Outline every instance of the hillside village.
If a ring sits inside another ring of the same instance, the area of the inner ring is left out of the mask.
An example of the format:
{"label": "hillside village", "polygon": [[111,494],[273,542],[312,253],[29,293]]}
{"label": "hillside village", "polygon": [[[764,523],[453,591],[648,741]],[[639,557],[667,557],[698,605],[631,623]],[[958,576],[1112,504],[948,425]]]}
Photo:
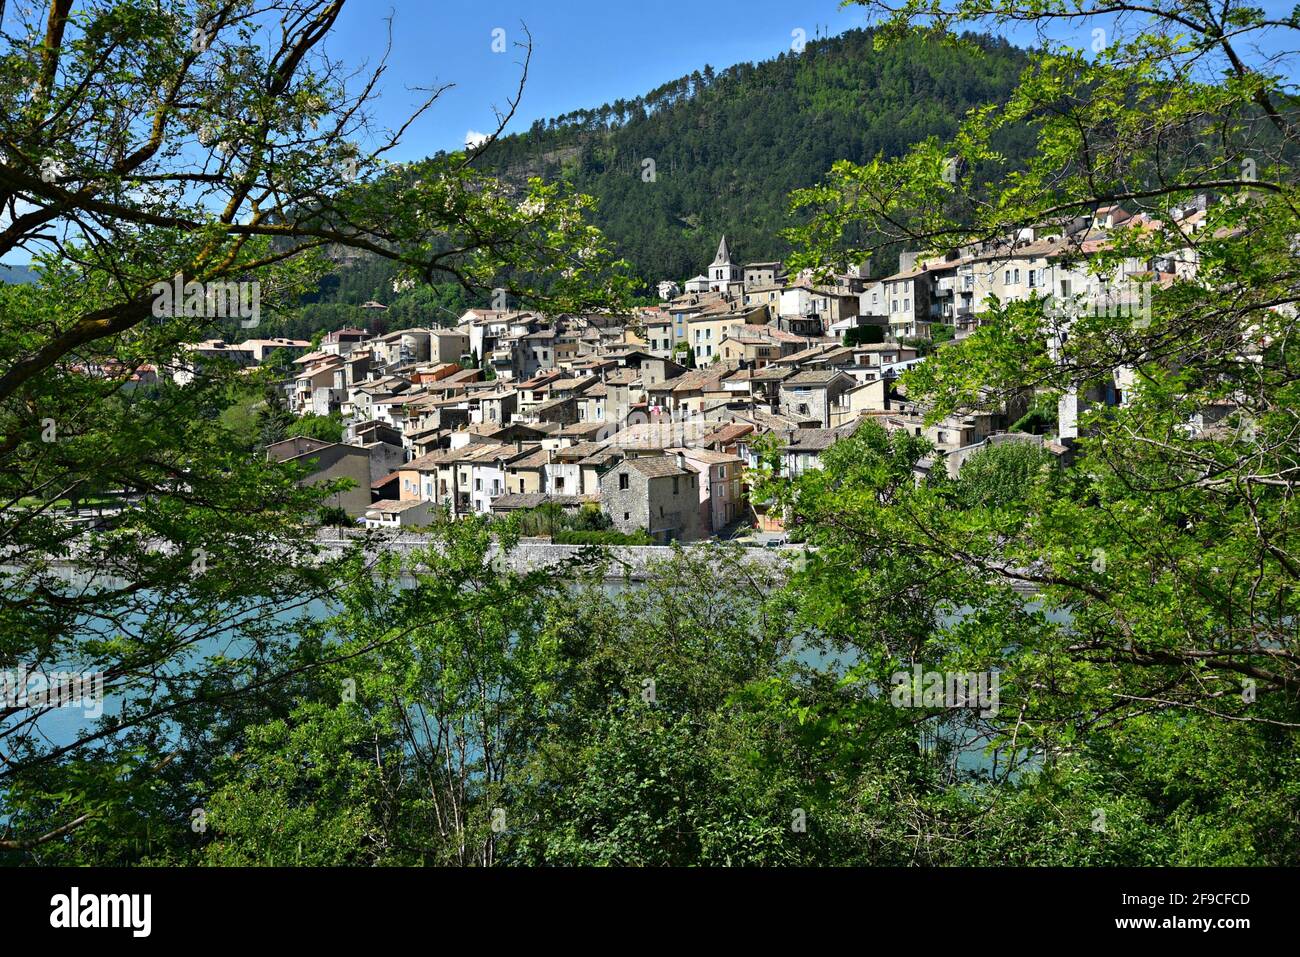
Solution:
{"label": "hillside village", "polygon": [[[818,282],[808,273],[791,276],[781,262],[739,262],[723,236],[712,263],[691,279],[658,283],[659,304],[622,315],[603,313],[551,316],[525,311],[470,309],[451,327],[408,328],[373,336],[363,328],[343,328],[326,335],[315,350],[303,340],[254,339],[235,345],[217,340],[194,344],[174,376],[182,380],[214,357],[253,367],[279,348],[292,354],[296,372],[285,385],[286,403],[296,415],[341,415],[345,430],[342,443],[298,436],[268,446],[273,459],[308,464],[313,481],[349,478],[354,487],[335,496],[335,505],[369,528],[425,526],[441,516],[501,515],[546,505],[573,512],[599,509],[611,529],[663,543],[732,536],[746,529],[780,533],[784,518],[750,497],[745,471],[756,464],[755,441],[773,435],[787,477],[820,466],[823,453],[867,419],[928,439],[934,452],[918,464],[919,475],[939,468],[954,476],[973,452],[1003,441],[1028,441],[1068,458],[1082,409],[1093,403],[1124,404],[1132,374],[1121,367],[1106,387],[1060,398],[1053,428],[1017,429],[1035,403],[1033,394],[1006,397],[934,422],[905,394],[898,377],[945,341],[970,336],[990,304],[1038,297],[1067,307],[1044,309],[1049,344],[1058,343],[1079,310],[1112,310],[1139,318],[1149,308],[1151,288],[1196,274],[1193,251],[1152,261],[1126,260],[1110,276],[1093,275],[1088,260],[1106,247],[1113,230],[1155,229],[1161,225],[1112,205],[1085,217],[933,256],[903,253],[894,274],[874,280],[856,268]],[[1176,213],[1177,226],[1190,237],[1205,224],[1206,202],[1200,199]],[[370,302],[360,312],[384,309]]]}

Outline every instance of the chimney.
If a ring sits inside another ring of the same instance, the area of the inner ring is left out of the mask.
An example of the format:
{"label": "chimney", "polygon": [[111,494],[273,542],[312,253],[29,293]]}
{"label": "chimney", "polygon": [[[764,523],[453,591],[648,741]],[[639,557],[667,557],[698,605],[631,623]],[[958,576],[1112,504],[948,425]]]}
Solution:
{"label": "chimney", "polygon": [[523,444],[521,437],[515,440],[515,447],[516,453],[521,453]]}
{"label": "chimney", "polygon": [[686,470],[686,458],[683,452],[677,452],[675,455],[676,463],[678,468],[684,471]]}

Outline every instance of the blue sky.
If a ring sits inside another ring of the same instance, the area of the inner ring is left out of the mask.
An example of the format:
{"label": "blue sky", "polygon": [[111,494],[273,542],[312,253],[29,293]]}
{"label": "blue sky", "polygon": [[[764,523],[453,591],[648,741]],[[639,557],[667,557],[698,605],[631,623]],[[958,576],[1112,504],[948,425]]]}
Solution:
{"label": "blue sky", "polygon": [[[446,0],[364,0],[345,8],[338,31],[327,43],[328,53],[350,64],[378,61],[388,40],[384,20],[392,15],[392,45],[383,96],[374,111],[380,123],[399,123],[416,98],[406,87],[456,83],[406,137],[406,147],[394,159],[415,159],[442,149],[461,148],[467,131],[488,131],[494,127],[492,105],[503,107],[517,85],[520,55],[513,43],[524,39],[521,20],[532,33],[534,48],[528,83],[512,130],[527,129],[533,120],[644,93],[662,83],[710,64],[718,69],[738,62],[771,58],[790,48],[793,30],[802,29],[809,39],[867,24],[861,8],[842,9],[836,0],[690,0]],[[503,55],[492,51],[493,29],[505,29],[508,49]]]}
{"label": "blue sky", "polygon": [[[349,4],[326,50],[346,63],[376,62],[383,53],[388,34],[383,21],[392,16],[392,47],[382,98],[373,111],[380,124],[400,123],[416,98],[406,87],[455,83],[405,139],[405,147],[388,158],[403,161],[462,146],[467,132],[493,129],[492,105],[503,107],[517,85],[519,52],[512,43],[523,38],[521,20],[533,34],[534,50],[528,83],[512,131],[525,130],[534,120],[641,94],[666,81],[711,64],[716,70],[739,62],[769,59],[790,48],[793,30],[801,29],[809,39],[867,25],[867,12],[859,6],[844,7],[836,0],[433,0],[358,0]],[[1077,25],[1066,35],[1054,30],[1055,39],[1086,50],[1092,39],[1087,26]],[[1010,41],[1029,46],[1036,39],[1029,27],[1005,35]],[[492,52],[493,29],[506,30],[507,53]],[[1289,12],[1291,0],[1257,0],[1267,11]]]}
{"label": "blue sky", "polygon": [[[857,6],[843,7],[838,0],[350,0],[324,49],[332,58],[353,69],[376,65],[383,58],[391,30],[391,49],[371,112],[379,128],[398,126],[422,98],[416,88],[455,84],[404,136],[402,145],[386,158],[400,162],[463,146],[468,132],[489,132],[495,125],[493,106],[503,109],[518,84],[520,52],[513,44],[524,39],[521,21],[532,33],[534,50],[527,87],[510,131],[526,130],[534,120],[641,94],[669,80],[710,65],[719,70],[739,62],[768,59],[790,49],[794,32],[801,29],[809,40],[867,25],[867,11]],[[1068,35],[1054,34],[1054,38],[1083,49],[1090,45],[1089,28],[1077,24]],[[1035,41],[1031,28],[1006,34],[1010,41],[1027,46]],[[1288,12],[1292,0],[1257,0],[1267,11]],[[506,53],[493,53],[493,30],[505,30]],[[7,262],[26,262],[28,257],[10,255]]]}

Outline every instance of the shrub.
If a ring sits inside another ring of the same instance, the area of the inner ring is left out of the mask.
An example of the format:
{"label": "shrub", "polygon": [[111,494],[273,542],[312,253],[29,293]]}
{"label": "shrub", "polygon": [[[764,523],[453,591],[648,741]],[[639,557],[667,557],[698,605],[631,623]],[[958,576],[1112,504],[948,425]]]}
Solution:
{"label": "shrub", "polygon": [[963,465],[956,481],[958,498],[967,507],[1005,507],[1020,501],[1033,483],[1040,480],[1043,468],[1052,468],[1056,461],[1052,453],[1038,445],[1027,442],[1009,441],[990,446],[975,453]]}

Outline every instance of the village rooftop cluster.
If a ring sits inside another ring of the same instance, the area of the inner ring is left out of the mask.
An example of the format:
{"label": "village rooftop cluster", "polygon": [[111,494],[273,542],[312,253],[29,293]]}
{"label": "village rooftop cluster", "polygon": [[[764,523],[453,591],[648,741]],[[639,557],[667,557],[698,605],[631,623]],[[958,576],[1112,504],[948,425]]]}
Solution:
{"label": "village rooftop cluster", "polygon": [[[1131,386],[1132,370],[1116,368],[1111,383],[1059,399],[1056,429],[1046,434],[1010,430],[1035,399],[1026,393],[931,422],[900,386],[900,374],[924,359],[926,341],[941,324],[959,341],[973,332],[990,303],[1038,297],[1076,309],[1149,308],[1149,288],[1196,276],[1194,248],[1155,260],[1128,259],[1103,276],[1090,269],[1090,258],[1106,247],[1113,230],[1160,227],[1113,205],[1081,218],[936,255],[903,254],[896,273],[874,281],[854,267],[818,283],[807,273],[790,276],[781,262],[736,263],[724,236],[708,269],[689,280],[658,283],[660,304],[621,315],[600,312],[554,316],[525,311],[470,309],[451,327],[406,328],[375,336],[360,327],[328,333],[315,349],[300,339],[252,339],[237,345],[216,340],[193,344],[174,376],[182,382],[213,358],[254,366],[279,348],[294,354],[295,375],[283,384],[288,405],[298,415],[340,413],[346,430],[342,443],[295,436],[268,447],[271,458],[307,465],[311,481],[350,478],[352,487],[333,502],[357,522],[376,528],[426,526],[445,517],[504,514],[548,504],[565,510],[599,509],[620,533],[646,533],[657,543],[732,536],[741,531],[780,532],[784,516],[750,497],[746,470],[756,464],[755,441],[774,435],[785,477],[820,467],[825,451],[869,420],[928,439],[934,450],[917,468],[957,474],[970,455],[999,441],[1028,441],[1068,457],[1082,409],[1094,403],[1123,404]],[[1178,226],[1190,236],[1205,225],[1205,199],[1177,211]],[[1058,347],[1069,310],[1058,309],[1050,335]],[[368,302],[359,317],[385,309]]]}

